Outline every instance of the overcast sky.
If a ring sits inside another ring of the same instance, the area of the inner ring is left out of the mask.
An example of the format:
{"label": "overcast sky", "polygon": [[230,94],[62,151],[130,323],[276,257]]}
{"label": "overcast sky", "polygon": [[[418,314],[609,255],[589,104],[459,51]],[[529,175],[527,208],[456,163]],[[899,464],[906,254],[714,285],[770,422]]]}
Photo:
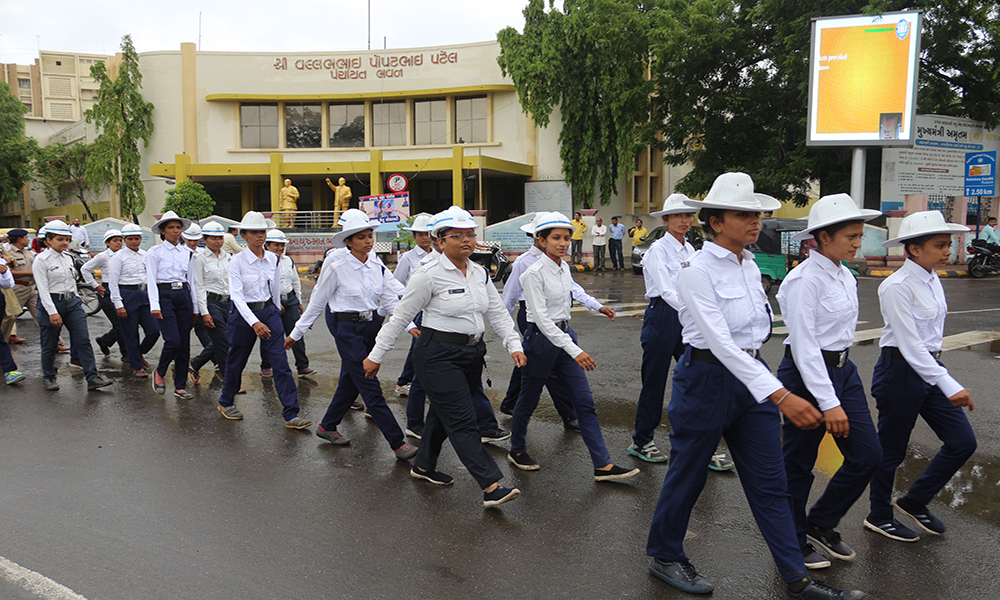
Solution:
{"label": "overcast sky", "polygon": [[[305,0],[266,2],[255,0],[170,0],[166,2],[147,2],[143,0],[0,0],[0,63],[33,64],[39,50],[113,54],[119,47],[122,36],[130,33],[137,51],[178,50],[182,42],[198,42],[199,16],[201,12],[201,51],[327,52],[368,48],[368,0]],[[494,40],[497,32],[508,25],[523,30],[523,9],[529,0],[371,0],[371,48],[382,48],[384,36],[390,49]]]}

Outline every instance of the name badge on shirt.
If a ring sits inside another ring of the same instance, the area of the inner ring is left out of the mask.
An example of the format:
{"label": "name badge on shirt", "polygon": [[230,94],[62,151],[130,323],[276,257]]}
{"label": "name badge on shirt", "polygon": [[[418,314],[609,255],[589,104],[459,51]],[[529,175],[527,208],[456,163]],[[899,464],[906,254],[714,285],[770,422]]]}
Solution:
{"label": "name badge on shirt", "polygon": [[450,294],[463,294],[467,291],[463,288],[456,288],[458,289],[452,289],[448,290],[449,295]]}

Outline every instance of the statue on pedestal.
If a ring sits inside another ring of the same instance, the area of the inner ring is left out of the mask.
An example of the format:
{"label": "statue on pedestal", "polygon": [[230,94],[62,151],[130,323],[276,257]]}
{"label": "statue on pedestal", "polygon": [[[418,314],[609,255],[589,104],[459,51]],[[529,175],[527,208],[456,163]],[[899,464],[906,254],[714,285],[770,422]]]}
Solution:
{"label": "statue on pedestal", "polygon": [[[300,196],[299,191],[292,184],[291,179],[284,179],[284,186],[280,191],[280,203],[279,208],[282,213],[290,212],[293,213],[297,210],[297,201]],[[285,214],[278,220],[279,226],[290,227],[294,226],[295,216],[291,214]]]}
{"label": "statue on pedestal", "polygon": [[326,177],[326,183],[334,193],[334,210],[342,213],[350,208],[350,201],[352,197],[351,189],[346,184],[346,179],[342,177],[338,180],[338,185],[334,186],[330,179]]}

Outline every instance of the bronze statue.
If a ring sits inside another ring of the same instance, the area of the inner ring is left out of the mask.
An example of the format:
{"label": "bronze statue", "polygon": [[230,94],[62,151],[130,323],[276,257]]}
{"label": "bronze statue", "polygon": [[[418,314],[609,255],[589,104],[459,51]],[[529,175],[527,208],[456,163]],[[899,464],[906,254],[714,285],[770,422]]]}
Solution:
{"label": "bronze statue", "polygon": [[[284,179],[284,186],[280,191],[280,211],[283,213],[294,213],[297,209],[297,201],[300,196],[299,191],[292,184],[291,179]],[[284,214],[278,223],[286,227],[294,226],[295,216],[292,214]]]}
{"label": "bronze statue", "polygon": [[350,201],[352,197],[351,189],[346,184],[346,179],[342,177],[338,180],[338,185],[334,186],[330,179],[326,177],[326,183],[334,193],[334,210],[342,213],[350,208]]}

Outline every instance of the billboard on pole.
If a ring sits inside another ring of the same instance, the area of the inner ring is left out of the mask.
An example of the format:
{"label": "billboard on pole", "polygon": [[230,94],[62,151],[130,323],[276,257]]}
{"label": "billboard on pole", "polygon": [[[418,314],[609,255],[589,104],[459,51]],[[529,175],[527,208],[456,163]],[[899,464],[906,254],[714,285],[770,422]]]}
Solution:
{"label": "billboard on pole", "polygon": [[870,146],[911,146],[915,135],[914,123],[920,44],[921,18],[919,12],[901,12],[870,16],[846,16],[814,19],[812,31],[807,145]]}

